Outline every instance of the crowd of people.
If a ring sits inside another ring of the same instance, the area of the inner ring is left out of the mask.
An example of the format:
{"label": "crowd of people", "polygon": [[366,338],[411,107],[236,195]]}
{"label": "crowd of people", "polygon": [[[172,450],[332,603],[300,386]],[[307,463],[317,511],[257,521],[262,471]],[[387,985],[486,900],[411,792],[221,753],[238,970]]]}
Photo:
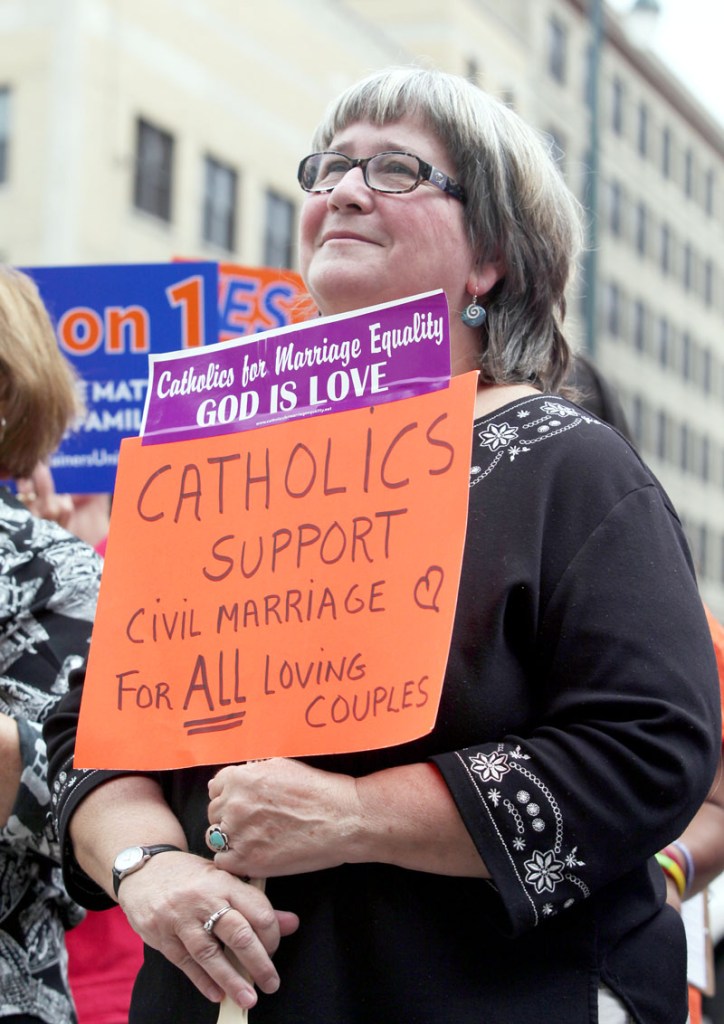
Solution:
{"label": "crowd of people", "polygon": [[[72,763],[87,653],[102,563],[96,551],[73,535],[72,508],[54,493],[42,466],[79,410],[74,383],[32,281],[8,268],[0,274],[0,467],[19,489],[0,493],[4,669],[0,682],[1,818],[0,1017],[19,1023],[73,1024],[75,1018],[63,936],[89,908],[92,927],[120,920],[121,943],[138,934],[145,947],[127,1013],[130,1024],[212,1024],[223,1000],[251,1013],[254,1024],[423,1024],[429,1021],[684,1024],[688,1016],[685,936],[677,905],[724,867],[720,694],[712,635],[681,524],[668,496],[607,410],[590,412],[591,400],[607,396],[583,361],[575,361],[564,333],[565,299],[582,238],[578,206],[542,139],[513,110],[460,77],[422,68],[393,68],[372,74],[343,92],[327,109],[296,175],[305,194],[299,228],[299,261],[304,282],[320,315],[336,315],[442,287],[449,306],[452,374],[477,371],[467,527],[456,615],[437,722],[430,735],[392,748],[304,759],[285,758],[157,772],[82,770]],[[135,971],[138,945],[126,946]]]}

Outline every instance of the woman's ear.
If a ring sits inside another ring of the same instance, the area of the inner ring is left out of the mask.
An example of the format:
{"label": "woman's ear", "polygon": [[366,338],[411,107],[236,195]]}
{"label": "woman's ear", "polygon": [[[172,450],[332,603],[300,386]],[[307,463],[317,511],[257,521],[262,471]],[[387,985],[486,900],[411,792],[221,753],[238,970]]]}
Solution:
{"label": "woman's ear", "polygon": [[477,295],[479,299],[483,299],[494,286],[504,276],[504,266],[502,261],[491,261],[482,264],[478,264],[472,268],[467,284],[467,290],[471,296]]}

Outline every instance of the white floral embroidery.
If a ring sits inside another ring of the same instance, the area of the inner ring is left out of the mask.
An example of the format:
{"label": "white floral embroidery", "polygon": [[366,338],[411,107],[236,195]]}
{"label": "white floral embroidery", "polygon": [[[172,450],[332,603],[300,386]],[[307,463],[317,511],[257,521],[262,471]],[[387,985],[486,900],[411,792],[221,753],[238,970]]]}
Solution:
{"label": "white floral embroidery", "polygon": [[528,410],[522,409],[517,412],[517,414],[518,418],[523,419],[523,418],[527,418],[530,414]]}
{"label": "white floral embroidery", "polygon": [[584,869],[586,863],[579,855],[578,848],[565,841],[564,816],[554,794],[535,770],[535,756],[524,752],[519,743],[513,749],[500,741],[494,749],[459,755],[465,762],[480,796],[484,800],[498,835],[531,897],[535,921],[559,914],[565,906],[570,906],[589,896],[591,891],[578,872]]}
{"label": "white floral embroidery", "polygon": [[579,412],[577,409],[551,401],[545,401],[541,407],[542,412],[548,415],[557,416],[565,418],[578,416]]}
{"label": "white floral embroidery", "polygon": [[480,775],[483,781],[489,781],[500,782],[503,777],[510,771],[508,764],[507,755],[501,751],[495,751],[489,754],[483,754],[475,755],[470,758],[470,765],[473,771]]}
{"label": "white floral embroidery", "polygon": [[556,858],[554,851],[550,850],[546,852],[535,851],[530,859],[525,862],[526,876],[526,882],[534,887],[537,893],[553,892],[558,884],[563,881],[563,876],[564,863]]}
{"label": "white floral embroidery", "polygon": [[585,866],[585,861],[579,860],[577,856],[577,847],[578,846],[574,847],[570,853],[566,855],[565,859],[566,867],[573,868],[577,866]]}
{"label": "white floral embroidery", "polygon": [[518,428],[510,426],[507,422],[497,424],[491,424],[484,430],[479,432],[479,436],[483,445],[493,451],[497,451],[499,448],[506,447],[518,437]]}

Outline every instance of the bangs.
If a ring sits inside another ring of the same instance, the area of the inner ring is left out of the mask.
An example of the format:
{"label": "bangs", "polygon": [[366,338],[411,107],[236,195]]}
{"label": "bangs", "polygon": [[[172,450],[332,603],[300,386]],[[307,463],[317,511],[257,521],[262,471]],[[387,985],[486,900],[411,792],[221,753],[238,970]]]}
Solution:
{"label": "bangs", "polygon": [[355,122],[367,122],[379,126],[398,121],[405,117],[418,118],[425,127],[434,127],[430,106],[421,99],[417,75],[411,78],[408,71],[398,75],[394,71],[382,76],[375,76],[351,87],[329,106],[323,119],[315,133],[313,143],[314,149],[323,149],[328,146],[335,135]]}

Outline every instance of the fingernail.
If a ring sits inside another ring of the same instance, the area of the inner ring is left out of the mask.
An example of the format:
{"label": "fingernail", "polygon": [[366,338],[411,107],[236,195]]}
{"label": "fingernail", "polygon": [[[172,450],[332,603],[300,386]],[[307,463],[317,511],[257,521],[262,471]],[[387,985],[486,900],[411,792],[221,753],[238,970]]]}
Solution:
{"label": "fingernail", "polygon": [[235,999],[236,1003],[243,1009],[251,1009],[257,1002],[257,996],[255,990],[252,988],[243,988],[238,990]]}

